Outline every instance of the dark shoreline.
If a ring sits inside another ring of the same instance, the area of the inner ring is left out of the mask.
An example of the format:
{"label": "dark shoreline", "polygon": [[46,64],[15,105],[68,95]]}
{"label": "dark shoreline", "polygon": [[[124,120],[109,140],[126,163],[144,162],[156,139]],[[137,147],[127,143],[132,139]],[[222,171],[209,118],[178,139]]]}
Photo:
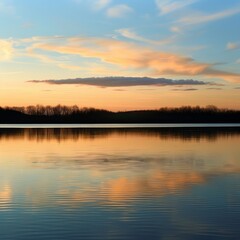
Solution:
{"label": "dark shoreline", "polygon": [[240,110],[219,109],[213,106],[204,108],[196,107],[165,108],[157,110],[143,110],[119,112],[113,112],[105,110],[90,108],[79,109],[78,107],[68,107],[59,105],[54,107],[34,106],[30,108],[0,108],[0,124],[208,124],[212,123],[213,124],[240,123]]}

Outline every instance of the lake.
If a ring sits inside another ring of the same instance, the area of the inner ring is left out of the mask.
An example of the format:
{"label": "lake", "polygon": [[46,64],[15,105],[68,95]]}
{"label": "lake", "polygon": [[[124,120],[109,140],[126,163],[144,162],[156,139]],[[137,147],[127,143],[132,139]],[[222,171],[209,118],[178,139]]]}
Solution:
{"label": "lake", "polygon": [[240,128],[235,125],[226,125],[221,127],[217,125],[185,126],[154,126],[150,128],[144,125],[112,126],[72,126],[6,125],[0,127],[0,227],[1,239],[8,240],[26,240],[30,239],[39,240],[66,239],[70,240],[111,239],[133,240],[160,239],[166,240],[233,239],[239,239],[240,233]]}

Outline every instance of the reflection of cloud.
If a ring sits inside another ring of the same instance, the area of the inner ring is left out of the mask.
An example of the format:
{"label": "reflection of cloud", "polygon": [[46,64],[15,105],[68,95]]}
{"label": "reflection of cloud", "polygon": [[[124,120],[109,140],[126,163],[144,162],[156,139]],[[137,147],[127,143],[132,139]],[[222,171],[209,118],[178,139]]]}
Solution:
{"label": "reflection of cloud", "polygon": [[0,211],[5,209],[8,208],[8,205],[11,201],[12,195],[12,191],[9,185],[5,185],[1,188],[0,189]]}
{"label": "reflection of cloud", "polygon": [[[181,149],[187,143],[181,140],[181,146],[174,140],[168,143],[169,149],[165,149],[160,141],[156,148],[164,148],[162,152],[154,151],[145,151],[145,146],[140,152],[128,150],[129,143],[127,140],[127,130],[119,130],[123,135],[120,137],[115,135],[105,141],[101,141],[105,145],[100,145],[95,149],[90,147],[98,144],[98,142],[88,144],[89,148],[84,146],[83,141],[75,142],[74,147],[75,151],[67,147],[71,145],[55,144],[56,148],[52,148],[50,144],[47,152],[39,150],[39,154],[30,154],[29,160],[29,164],[32,168],[45,169],[60,169],[61,175],[54,175],[52,180],[48,179],[41,181],[34,179],[37,183],[30,183],[27,189],[26,198],[34,206],[54,206],[79,207],[85,204],[94,202],[94,204],[107,206],[115,204],[125,206],[138,200],[158,198],[170,194],[178,194],[197,185],[207,184],[213,177],[218,176],[222,177],[228,174],[240,172],[240,166],[237,158],[237,152],[230,150],[232,158],[228,158],[228,155],[221,154],[218,148],[226,147],[223,142],[211,144],[203,142],[188,145],[187,149],[191,148],[191,153],[184,151],[173,153],[171,146]],[[112,151],[108,147],[112,140],[118,137],[124,141],[117,141],[117,151]],[[153,145],[153,134],[150,139],[144,139],[144,142]],[[236,143],[239,138],[235,137],[233,143]],[[95,130],[86,135],[93,135]],[[32,145],[39,148],[38,144],[35,143]],[[232,146],[231,141],[227,140],[228,144]],[[51,131],[45,134],[51,136]],[[58,132],[57,128],[52,130]],[[133,132],[139,130],[128,130]],[[146,150],[149,148],[146,143]],[[64,146],[68,150],[63,150]],[[64,131],[70,131],[68,128]],[[173,132],[178,130],[174,128]],[[139,142],[135,140],[136,145]],[[29,148],[28,142],[26,145]]]}
{"label": "reflection of cloud", "polygon": [[[46,196],[35,194],[31,191],[28,198],[31,198],[32,204],[41,205],[65,205],[78,206],[82,204],[96,201],[104,205],[110,205],[119,204],[123,206],[126,202],[133,201],[137,199],[155,198],[177,193],[186,189],[190,188],[194,185],[204,184],[215,176],[220,176],[240,172],[239,163],[234,160],[220,163],[213,167],[208,161],[202,162],[200,160],[187,158],[174,160],[169,158],[164,161],[151,162],[149,159],[142,160],[146,163],[142,165],[136,161],[135,164],[138,168],[134,168],[130,160],[126,160],[125,170],[120,167],[123,163],[117,163],[117,167],[111,167],[116,164],[110,160],[103,165],[103,162],[93,163],[91,159],[86,160],[88,167],[83,171],[89,170],[88,181],[69,181],[69,175],[66,176],[68,182],[64,177],[58,180],[61,184],[54,190],[52,190],[55,197],[53,203],[52,199],[48,199],[48,193]],[[83,163],[83,159],[80,163],[74,162],[74,169],[80,170]],[[69,157],[66,161],[66,165],[71,165]],[[57,157],[58,161],[62,160]]]}
{"label": "reflection of cloud", "polygon": [[98,189],[94,191],[95,190],[90,191],[92,190],[86,191],[76,190],[76,188],[74,189],[62,189],[58,191],[57,192],[58,198],[56,204],[61,205],[69,205],[69,203],[70,201],[72,205],[76,205],[78,206],[82,203],[87,203],[99,200],[97,195],[97,191]]}
{"label": "reflection of cloud", "polygon": [[116,87],[137,86],[167,86],[178,85],[176,86],[185,85],[208,85],[211,83],[201,81],[193,80],[176,80],[161,78],[151,78],[143,77],[145,78],[135,77],[101,77],[103,78],[97,77],[99,78],[79,78],[75,79],[53,80],[44,80],[40,81],[36,80],[29,81],[27,82],[36,83],[44,83],[56,85],[74,84],[83,85],[89,85],[101,87]]}
{"label": "reflection of cloud", "polygon": [[[84,187],[80,185],[76,185],[72,188],[68,188],[68,187],[57,190],[56,195],[58,196],[55,203],[61,205],[70,205],[68,204],[76,205],[97,201],[104,205],[111,205],[117,203],[123,204],[127,201],[133,201],[137,198],[141,198],[145,196],[155,197],[159,197],[174,193],[176,192],[192,186],[194,184],[201,184],[205,182],[204,176],[199,173],[191,173],[171,172],[153,171],[146,175],[141,176],[129,177],[125,176],[108,180],[104,179],[104,175],[98,176],[97,177],[98,178],[102,179],[102,183],[93,186],[91,185],[84,185]],[[35,204],[41,204],[40,202],[34,201]],[[92,177],[96,178],[96,176]]]}
{"label": "reflection of cloud", "polygon": [[188,187],[194,184],[200,184],[204,182],[204,178],[201,174],[197,173],[187,173],[169,172],[165,172],[157,171],[152,173],[147,176],[142,176],[131,178],[124,178],[113,179],[106,183],[100,190],[100,194],[105,193],[107,201],[119,201],[132,200],[135,198],[146,195],[153,196],[160,196],[173,193],[177,191]]}
{"label": "reflection of cloud", "polygon": [[[232,164],[224,164],[213,169],[204,169],[199,166],[194,169],[190,160],[183,164],[187,164],[189,169],[188,171],[179,171],[180,166],[176,160],[176,166],[174,165],[172,171],[168,167],[168,171],[164,170],[164,166],[153,165],[149,168],[144,167],[147,172],[143,174],[138,173],[143,173],[142,169],[138,171],[136,175],[132,174],[128,175],[124,174],[110,179],[105,175],[107,166],[103,167],[100,174],[96,175],[95,172],[91,177],[97,180],[98,184],[91,185],[91,184],[76,185],[72,188],[64,188],[57,191],[58,199],[57,204],[64,205],[72,204],[76,205],[88,202],[92,202],[96,201],[100,202],[104,205],[125,204],[126,202],[133,201],[147,197],[153,198],[154,197],[160,197],[179,192],[192,187],[194,185],[199,184],[203,184],[214,176],[218,175],[219,176],[234,173],[239,173],[240,169],[233,160]],[[129,165],[128,169],[134,170]],[[115,169],[119,172],[120,168]],[[95,169],[101,170],[98,168],[92,168]],[[172,162],[169,158],[168,161]]]}

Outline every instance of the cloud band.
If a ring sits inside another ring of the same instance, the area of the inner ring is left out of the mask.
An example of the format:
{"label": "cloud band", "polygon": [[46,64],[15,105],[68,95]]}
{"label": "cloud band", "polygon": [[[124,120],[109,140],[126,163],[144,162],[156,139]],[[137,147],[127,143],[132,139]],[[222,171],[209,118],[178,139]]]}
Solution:
{"label": "cloud band", "polygon": [[210,85],[210,83],[208,82],[201,81],[189,79],[190,80],[175,80],[163,78],[158,78],[138,77],[98,77],[94,78],[79,78],[73,79],[51,80],[32,80],[27,82],[34,83],[43,83],[55,85],[87,85],[101,87],[124,87],[145,86],[182,86],[203,85]]}

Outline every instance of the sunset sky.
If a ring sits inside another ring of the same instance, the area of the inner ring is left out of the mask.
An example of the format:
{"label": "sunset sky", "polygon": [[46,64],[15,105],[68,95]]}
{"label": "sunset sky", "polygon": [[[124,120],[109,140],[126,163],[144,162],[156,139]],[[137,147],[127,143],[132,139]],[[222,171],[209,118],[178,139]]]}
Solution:
{"label": "sunset sky", "polygon": [[39,104],[48,105],[54,105],[59,104],[101,108],[112,110],[153,109],[167,106],[174,107],[185,105],[199,106],[214,105],[219,107],[240,109],[240,0],[59,0],[0,0],[0,106],[22,106]]}

